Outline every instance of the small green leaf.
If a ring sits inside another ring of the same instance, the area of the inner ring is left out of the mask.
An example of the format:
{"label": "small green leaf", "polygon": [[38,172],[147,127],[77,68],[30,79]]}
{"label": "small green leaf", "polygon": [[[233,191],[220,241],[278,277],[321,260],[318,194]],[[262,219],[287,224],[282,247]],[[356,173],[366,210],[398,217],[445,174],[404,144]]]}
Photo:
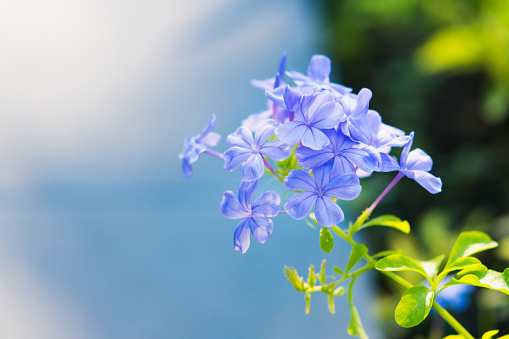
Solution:
{"label": "small green leaf", "polygon": [[362,339],[368,339],[368,337],[364,330],[360,317],[356,308],[353,304],[354,303],[350,303],[350,309],[351,317],[350,322],[348,328],[348,334],[353,335],[351,336],[356,336]]}
{"label": "small green leaf", "polygon": [[328,304],[330,313],[333,314],[335,313],[335,306],[334,299],[334,295],[329,295],[328,298]]}
{"label": "small green leaf", "polygon": [[348,273],[363,256],[368,252],[368,248],[363,244],[355,244],[352,249],[351,252],[347,265],[346,269],[346,273]]}
{"label": "small green leaf", "polygon": [[441,278],[445,277],[450,272],[458,270],[462,270],[468,267],[481,264],[480,260],[476,258],[472,257],[461,257],[463,258],[459,258],[451,264],[448,268],[443,270],[444,271],[439,274]]}
{"label": "small green leaf", "polygon": [[410,231],[410,226],[407,220],[403,220],[393,215],[383,215],[378,217],[374,218],[363,224],[359,228],[359,230],[367,227],[376,226],[380,226],[391,227],[399,230],[403,232],[408,234]]}
{"label": "small green leaf", "polygon": [[430,311],[433,304],[434,293],[426,287],[421,285],[417,285],[408,289],[403,295],[395,310],[395,321],[401,326],[406,328],[413,327],[421,323],[426,318]]}
{"label": "small green leaf", "polygon": [[306,292],[305,295],[305,310],[306,314],[309,314],[310,312],[311,294],[310,292]]}
{"label": "small green leaf", "polygon": [[321,265],[320,274],[319,279],[322,285],[325,285],[326,281],[326,261],[327,260],[323,259]]}
{"label": "small green leaf", "polygon": [[326,253],[330,253],[333,248],[334,244],[334,239],[329,229],[325,227],[322,227],[320,231],[320,246],[322,250]]}
{"label": "small green leaf", "polygon": [[492,270],[487,270],[485,266],[481,265],[474,265],[461,271],[442,288],[444,288],[452,285],[461,284],[466,284],[496,290],[509,295],[509,268],[505,269],[504,272],[499,272]]}
{"label": "small green leaf", "polygon": [[445,255],[440,255],[428,261],[420,261],[418,262],[422,268],[423,268],[429,278],[430,276],[431,280],[437,273],[439,269],[440,265],[445,257]]}
{"label": "small green leaf", "polygon": [[340,275],[344,276],[345,274],[339,267],[335,266],[333,267],[334,271]]}
{"label": "small green leaf", "polygon": [[345,288],[342,286],[340,286],[335,289],[333,294],[336,296],[340,296],[344,294]]}
{"label": "small green leaf", "polygon": [[481,339],[492,339],[497,333],[498,335],[499,330],[498,329],[496,330],[492,330],[485,333],[483,335]]}
{"label": "small green leaf", "polygon": [[482,232],[476,231],[470,231],[466,232],[462,232],[458,237],[454,245],[447,263],[445,269],[448,269],[458,259],[463,257],[467,257],[471,255],[479,252],[497,247],[498,243],[494,241],[486,234]]}
{"label": "small green leaf", "polygon": [[419,273],[429,280],[432,280],[428,275],[424,269],[418,262],[411,258],[403,255],[396,254],[388,256],[377,261],[376,265],[376,269],[382,271],[413,271]]}
{"label": "small green leaf", "polygon": [[329,295],[333,295],[334,294],[335,284],[337,283],[333,282],[329,283],[331,284],[324,285],[321,287],[321,291],[325,294]]}
{"label": "small green leaf", "polygon": [[285,265],[284,272],[287,277],[287,278],[292,284],[297,291],[302,292],[306,291],[306,287],[302,277],[299,276],[295,268],[291,267],[286,267]]}
{"label": "small green leaf", "polygon": [[378,258],[388,256],[394,254],[403,254],[403,251],[401,250],[385,250],[387,251],[382,251],[377,253],[373,255],[372,254],[372,258]]}

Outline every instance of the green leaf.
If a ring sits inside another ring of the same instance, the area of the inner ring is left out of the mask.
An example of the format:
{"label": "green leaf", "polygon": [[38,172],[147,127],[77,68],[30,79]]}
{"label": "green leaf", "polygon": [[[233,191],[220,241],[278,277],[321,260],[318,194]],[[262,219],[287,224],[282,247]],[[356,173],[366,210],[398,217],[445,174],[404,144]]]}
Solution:
{"label": "green leaf", "polygon": [[434,293],[426,287],[421,285],[417,285],[408,289],[403,295],[395,310],[395,321],[401,326],[406,328],[413,327],[421,323],[426,318],[430,311],[433,304]]}
{"label": "green leaf", "polygon": [[454,245],[447,263],[445,269],[448,269],[458,259],[463,257],[467,257],[471,255],[479,252],[497,247],[498,243],[494,241],[486,234],[482,232],[476,231],[470,231],[466,232],[462,232],[458,237]]}
{"label": "green leaf", "polygon": [[353,335],[351,336],[356,336],[362,339],[368,339],[368,337],[364,330],[360,317],[356,308],[351,301],[350,305],[350,309],[351,317],[350,322],[348,328],[348,334]]}
{"label": "green leaf", "polygon": [[339,267],[335,266],[333,267],[334,271],[340,275],[344,276],[345,274]]}
{"label": "green leaf", "polygon": [[284,272],[287,277],[287,278],[292,284],[296,290],[300,292],[304,292],[306,291],[306,287],[302,277],[299,276],[295,268],[291,267],[286,267],[285,265]]}
{"label": "green leaf", "polygon": [[372,254],[372,258],[378,258],[388,256],[394,254],[403,254],[403,251],[401,250],[385,250],[387,251],[382,251],[377,253],[373,255]]}
{"label": "green leaf", "polygon": [[476,258],[472,257],[461,257],[463,258],[459,258],[451,264],[448,268],[443,270],[444,271],[439,274],[441,278],[445,277],[450,272],[458,270],[462,270],[468,267],[481,264],[480,260]]}
{"label": "green leaf", "polygon": [[498,329],[496,330],[492,330],[485,333],[483,335],[481,339],[492,339],[497,333],[498,335],[499,330]]}
{"label": "green leaf", "polygon": [[320,231],[320,246],[322,250],[326,253],[330,253],[333,248],[334,244],[334,239],[329,229],[325,227],[322,227]]}
{"label": "green leaf", "polygon": [[368,248],[363,244],[355,244],[352,249],[347,265],[346,269],[346,273],[348,273],[363,256],[368,252]]}
{"label": "green leaf", "polygon": [[383,215],[378,217],[374,218],[363,224],[359,228],[359,230],[367,227],[376,226],[380,226],[391,227],[399,230],[403,232],[408,234],[410,231],[410,226],[408,222],[401,219],[393,215]]}
{"label": "green leaf", "polygon": [[440,265],[445,257],[445,255],[440,255],[428,261],[420,261],[418,262],[425,272],[426,272],[427,276],[433,279],[434,277],[438,272]]}
{"label": "green leaf", "polygon": [[411,258],[403,255],[396,254],[388,256],[377,261],[376,265],[376,269],[382,271],[413,271],[419,273],[429,280],[432,280],[428,275],[424,269],[418,262]]}
{"label": "green leaf", "polygon": [[504,272],[499,272],[492,270],[487,270],[484,265],[474,265],[461,271],[442,288],[458,284],[464,284],[487,288],[489,289],[496,290],[509,295],[509,268],[505,269]]}

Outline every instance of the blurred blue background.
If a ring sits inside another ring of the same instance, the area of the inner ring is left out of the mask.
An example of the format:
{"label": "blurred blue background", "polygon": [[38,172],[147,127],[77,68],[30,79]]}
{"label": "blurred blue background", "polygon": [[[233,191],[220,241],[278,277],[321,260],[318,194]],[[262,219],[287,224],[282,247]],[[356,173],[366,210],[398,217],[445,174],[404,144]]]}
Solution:
{"label": "blurred blue background", "polygon": [[[173,1],[121,1],[7,0],[0,14],[0,116],[0,319],[0,338],[335,338],[345,336],[349,318],[346,298],[337,298],[336,315],[328,314],[325,296],[313,297],[311,315],[305,316],[303,295],[295,292],[282,273],[284,265],[294,266],[305,276],[308,264],[319,265],[324,255],[318,247],[318,231],[284,216],[276,217],[274,234],[264,246],[254,242],[245,256],[233,250],[232,237],[237,222],[223,218],[218,208],[224,190],[237,191],[241,173],[225,173],[219,160],[202,156],[191,180],[181,179],[179,155],[185,136],[198,134],[213,113],[219,119],[215,130],[224,136],[218,149],[226,149],[225,137],[249,114],[265,109],[266,101],[263,92],[250,86],[249,80],[273,77],[281,52],[288,51],[288,68],[305,72],[311,54],[323,53],[324,33],[318,14],[307,1],[233,1],[229,0]],[[356,286],[356,299],[368,335],[377,338],[370,311],[370,294],[364,291],[370,276],[363,276]],[[338,245],[327,257],[331,263],[344,266],[349,247]],[[279,187],[273,182],[265,182],[258,192]]]}

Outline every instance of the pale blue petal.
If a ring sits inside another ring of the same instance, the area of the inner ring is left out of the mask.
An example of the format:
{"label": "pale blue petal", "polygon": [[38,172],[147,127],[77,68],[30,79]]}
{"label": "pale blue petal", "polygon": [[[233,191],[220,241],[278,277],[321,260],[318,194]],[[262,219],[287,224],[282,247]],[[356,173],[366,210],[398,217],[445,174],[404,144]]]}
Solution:
{"label": "pale blue petal", "polygon": [[308,170],[322,165],[334,157],[334,153],[330,145],[328,145],[322,150],[314,150],[310,148],[302,146],[296,148],[295,155],[299,164],[304,168]]}
{"label": "pale blue petal", "polygon": [[254,153],[251,149],[240,147],[233,147],[229,149],[224,153],[224,169],[228,171],[233,171],[246,161]]}
{"label": "pale blue petal", "polygon": [[254,145],[254,141],[252,133],[247,127],[241,126],[234,133],[230,134],[227,138],[227,142],[230,146],[234,147],[235,146],[246,148],[250,148]]}
{"label": "pale blue petal", "polygon": [[301,105],[303,113],[307,120],[305,121],[311,121],[313,117],[320,108],[327,103],[331,102],[335,102],[332,93],[328,91],[323,91],[307,96],[303,96]]}
{"label": "pale blue petal", "polygon": [[400,166],[397,160],[394,156],[389,155],[385,153],[380,153],[380,165],[378,171],[383,172],[399,171],[400,170]]}
{"label": "pale blue petal", "polygon": [[184,178],[189,178],[191,177],[193,172],[192,169],[191,165],[186,161],[184,160],[182,163],[182,174]]}
{"label": "pale blue petal", "polygon": [[252,206],[252,215],[256,217],[274,217],[278,215],[280,211],[280,207],[281,201],[279,196],[276,192],[272,191],[268,191],[263,194],[258,198],[255,201]]}
{"label": "pale blue petal", "polygon": [[401,153],[400,159],[400,163],[402,167],[405,167],[405,163],[406,165],[408,155],[412,146],[413,141],[414,137],[414,132],[411,132],[409,135],[409,140],[407,144],[404,147]]}
{"label": "pale blue petal", "polygon": [[308,82],[310,79],[305,75],[299,72],[295,71],[289,71],[285,72],[285,74],[297,83],[298,82]]}
{"label": "pale blue petal", "polygon": [[340,84],[333,83],[329,83],[329,87],[334,91],[340,94],[340,95],[344,95],[352,91],[352,88],[347,87]]}
{"label": "pale blue petal", "polygon": [[323,189],[323,194],[326,196],[343,200],[352,200],[358,197],[361,191],[360,181],[355,173],[344,173],[339,175],[330,181]]}
{"label": "pale blue petal", "polygon": [[310,127],[305,130],[305,131],[301,139],[302,145],[310,148],[316,150],[321,150],[327,146],[330,142],[329,138],[321,131],[318,128]]}
{"label": "pale blue petal", "polygon": [[327,56],[321,55],[314,55],[311,59],[310,63],[307,70],[307,74],[310,79],[316,82],[321,83],[329,81],[329,77],[331,70],[331,60]]}
{"label": "pale blue petal", "polygon": [[275,132],[278,138],[283,142],[290,145],[294,145],[301,141],[302,137],[307,129],[307,127],[301,122],[295,121],[291,121],[284,124],[282,124],[276,128]]}
{"label": "pale blue petal", "polygon": [[283,95],[284,93],[285,87],[282,86],[275,89],[265,91],[265,95],[272,101],[277,105],[281,107],[286,108],[286,104],[285,104]]}
{"label": "pale blue petal", "polygon": [[274,120],[268,120],[264,122],[256,129],[255,136],[255,144],[259,147],[266,141],[276,133],[274,132],[276,128],[276,127],[280,125],[279,123]]}
{"label": "pale blue petal", "polygon": [[378,164],[377,161],[377,157],[371,153],[364,149],[354,148],[350,148],[348,149],[344,149],[340,154],[351,161],[353,163],[359,168],[367,173],[376,169]]}
{"label": "pale blue petal", "polygon": [[344,220],[344,214],[340,207],[331,199],[327,197],[322,196],[317,199],[315,209],[315,215],[317,222],[321,225],[326,227],[330,227],[336,225]]}
{"label": "pale blue petal", "polygon": [[303,94],[301,91],[296,88],[293,88],[287,85],[286,87],[283,95],[285,104],[288,111],[293,112],[296,110],[301,103],[302,98]]}
{"label": "pale blue petal", "polygon": [[353,164],[346,157],[342,156],[335,156],[333,160],[333,164],[330,176],[331,179],[338,176],[340,174],[344,173],[355,172],[355,168]]}
{"label": "pale blue petal", "polygon": [[287,159],[291,152],[291,146],[283,143],[279,140],[274,140],[266,143],[260,148],[260,153],[270,159],[277,161],[281,161]]}
{"label": "pale blue petal", "polygon": [[420,170],[412,171],[405,170],[400,172],[404,174],[404,175],[414,180],[431,193],[434,194],[441,192],[442,188],[442,182],[440,178],[436,177],[429,173],[425,171],[418,171]]}
{"label": "pale blue petal", "polygon": [[241,181],[241,183],[239,187],[239,203],[243,206],[246,211],[251,211],[251,203],[255,192],[258,186],[259,180],[254,180],[256,181]]}
{"label": "pale blue petal", "polygon": [[200,142],[205,145],[209,147],[213,147],[217,145],[219,142],[221,138],[221,135],[217,133],[213,132],[210,132],[202,138],[201,138]]}
{"label": "pale blue petal", "polygon": [[278,66],[278,73],[281,81],[283,80],[285,73],[287,57],[287,53],[285,52],[283,53]]}
{"label": "pale blue petal", "polygon": [[231,219],[235,219],[244,218],[249,215],[249,211],[244,208],[241,204],[237,198],[232,191],[227,191],[223,193],[223,198],[221,202],[220,207],[222,214],[227,218]]}
{"label": "pale blue petal", "polygon": [[297,220],[301,220],[308,216],[315,204],[317,197],[316,193],[307,192],[297,194],[291,198],[289,200],[284,206],[284,210],[293,218]]}
{"label": "pale blue petal", "polygon": [[250,233],[249,220],[252,218],[244,218],[238,225],[234,232],[234,249],[238,251],[241,251],[241,253],[245,253],[248,249],[250,245]]}
{"label": "pale blue petal", "polygon": [[259,242],[263,244],[268,240],[273,231],[274,226],[272,220],[267,218],[253,217],[255,218],[249,218],[249,226],[254,238]]}
{"label": "pale blue petal", "polygon": [[320,107],[320,108],[315,114],[312,118],[311,122],[312,126],[321,129],[330,129],[336,127],[343,118],[344,117],[344,113],[341,105],[334,101],[332,101],[327,103]]}
{"label": "pale blue petal", "polygon": [[315,181],[308,172],[303,170],[292,169],[289,174],[284,180],[284,186],[288,189],[294,191],[301,191],[316,192],[317,190]]}
{"label": "pale blue petal", "polygon": [[341,129],[336,130],[334,129],[328,129],[322,131],[329,137],[332,147],[333,148],[335,152],[337,152],[344,149],[350,148],[357,144],[357,143],[353,141],[347,136],[343,133]]}
{"label": "pale blue petal", "polygon": [[432,168],[433,162],[431,157],[425,152],[421,149],[418,148],[411,151],[408,155],[406,163],[404,165],[404,170],[413,170],[430,171]]}
{"label": "pale blue petal", "polygon": [[212,131],[216,124],[216,116],[213,114],[211,117],[211,118],[206,126],[202,131],[196,138],[196,139],[198,142],[204,137]]}
{"label": "pale blue petal", "polygon": [[262,158],[262,155],[258,154],[254,154],[248,158],[245,163],[243,169],[242,176],[242,180],[247,181],[251,181],[256,180],[262,177],[265,169],[265,165]]}
{"label": "pale blue petal", "polygon": [[261,123],[267,120],[271,119],[271,118],[273,114],[272,108],[270,109],[262,112],[249,115],[246,119],[242,121],[242,126],[244,126],[248,128],[252,131],[254,132],[259,127]]}

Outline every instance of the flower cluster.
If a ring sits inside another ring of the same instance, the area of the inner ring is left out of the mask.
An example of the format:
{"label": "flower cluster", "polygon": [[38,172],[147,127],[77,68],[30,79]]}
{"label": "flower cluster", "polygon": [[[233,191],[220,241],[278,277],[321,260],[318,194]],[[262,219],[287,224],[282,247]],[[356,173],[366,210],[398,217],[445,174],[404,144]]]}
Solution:
{"label": "flower cluster", "polygon": [[[432,169],[432,159],[421,149],[411,150],[415,132],[408,134],[398,128],[385,124],[377,111],[368,108],[373,93],[365,87],[356,94],[348,87],[330,82],[331,60],[323,55],[314,55],[311,59],[306,75],[295,71],[285,72],[286,53],[281,59],[275,78],[252,82],[254,86],[264,90],[267,98],[267,110],[248,116],[237,130],[227,137],[228,149],[222,154],[208,148],[218,144],[220,136],[211,131],[215,125],[215,115],[200,135],[187,138],[184,151],[179,155],[183,161],[183,177],[191,177],[191,163],[196,161],[202,152],[224,159],[224,170],[231,171],[243,167],[238,199],[231,191],[224,192],[220,210],[227,218],[242,219],[234,233],[234,248],[244,253],[249,248],[251,232],[256,240],[263,243],[271,236],[274,227],[271,218],[284,213],[297,220],[306,218],[314,208],[315,220],[322,226],[329,227],[342,222],[345,216],[336,201],[356,199],[361,191],[360,178],[368,177],[374,172],[398,171],[398,175],[392,185],[403,176],[413,179],[432,194],[441,192],[442,181],[428,172]],[[271,173],[279,179],[287,189],[296,193],[280,209],[281,199],[277,193],[270,191],[263,194],[251,204],[252,198],[260,180],[265,173]],[[392,147],[403,147],[400,159],[390,154]],[[291,79],[295,85],[291,86],[284,81],[285,76]]]}

